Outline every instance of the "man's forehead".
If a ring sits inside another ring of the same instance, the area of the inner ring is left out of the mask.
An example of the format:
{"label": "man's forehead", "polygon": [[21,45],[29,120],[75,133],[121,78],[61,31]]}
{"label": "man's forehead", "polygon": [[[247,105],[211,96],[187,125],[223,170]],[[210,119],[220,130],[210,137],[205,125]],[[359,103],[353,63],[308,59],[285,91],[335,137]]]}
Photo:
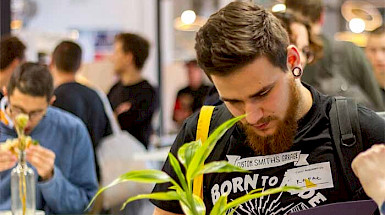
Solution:
{"label": "man's forehead", "polygon": [[16,88],[9,96],[9,103],[12,105],[24,108],[29,110],[30,109],[42,107],[46,107],[48,104],[46,96],[34,96],[26,94],[21,92]]}
{"label": "man's forehead", "polygon": [[266,60],[259,60],[261,61],[256,61],[249,65],[229,75],[224,76],[216,75],[211,75],[211,78],[219,93],[220,97],[246,97],[250,96],[267,87],[278,81],[281,77],[285,75],[281,68],[273,66],[271,63]]}

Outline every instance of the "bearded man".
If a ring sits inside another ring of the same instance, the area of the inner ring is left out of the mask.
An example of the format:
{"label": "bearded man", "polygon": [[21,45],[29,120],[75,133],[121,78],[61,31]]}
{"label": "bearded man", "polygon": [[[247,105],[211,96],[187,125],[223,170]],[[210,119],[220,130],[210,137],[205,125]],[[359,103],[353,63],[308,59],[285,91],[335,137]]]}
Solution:
{"label": "bearded man", "polygon": [[[206,162],[226,160],[230,163],[247,169],[251,173],[217,173],[205,175],[203,181],[203,198],[208,215],[219,196],[227,194],[229,202],[257,188],[270,189],[290,183],[305,184],[305,178],[315,184],[311,190],[282,193],[267,196],[244,203],[237,208],[234,214],[286,214],[330,203],[351,200],[338,160],[331,133],[329,112],[334,98],[320,93],[312,87],[301,82],[302,71],[301,56],[296,46],[290,45],[287,33],[276,18],[271,13],[251,3],[237,1],[231,3],[211,16],[207,22],[197,33],[195,46],[198,62],[215,86],[224,104],[216,107],[211,118],[210,131],[214,130],[220,123],[234,116],[247,115],[240,123],[228,131],[215,147]],[[370,144],[385,142],[384,132],[385,122],[372,111],[362,106],[358,106],[358,114],[364,143]],[[181,145],[194,141],[199,112],[185,122],[171,149],[175,157]],[[157,207],[153,214],[169,215],[183,213],[178,202],[151,200]],[[168,159],[162,168],[176,180],[177,178]],[[170,184],[156,184],[153,192],[165,192]]]}

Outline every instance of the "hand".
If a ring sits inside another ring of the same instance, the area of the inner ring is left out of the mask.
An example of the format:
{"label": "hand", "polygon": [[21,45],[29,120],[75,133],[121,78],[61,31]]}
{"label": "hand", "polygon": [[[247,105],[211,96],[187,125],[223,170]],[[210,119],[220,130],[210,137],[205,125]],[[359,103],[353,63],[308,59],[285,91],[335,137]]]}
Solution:
{"label": "hand", "polygon": [[119,105],[117,107],[114,112],[116,116],[118,116],[123,113],[128,111],[131,107],[133,105],[129,102],[124,102]]}
{"label": "hand", "polygon": [[48,180],[52,178],[53,174],[54,164],[55,158],[55,154],[54,152],[39,145],[32,145],[27,149],[26,153],[26,157],[28,162],[35,167],[37,171],[39,176],[44,180]]}
{"label": "hand", "polygon": [[367,195],[373,199],[380,207],[385,200],[385,170],[384,166],[385,162],[385,145],[374,145],[366,151],[361,153],[353,160],[352,165],[353,170],[356,175],[359,179]]}
{"label": "hand", "polygon": [[11,152],[7,150],[2,150],[0,147],[0,172],[3,171],[7,170],[11,168],[16,165],[17,160],[16,156],[11,153]]}

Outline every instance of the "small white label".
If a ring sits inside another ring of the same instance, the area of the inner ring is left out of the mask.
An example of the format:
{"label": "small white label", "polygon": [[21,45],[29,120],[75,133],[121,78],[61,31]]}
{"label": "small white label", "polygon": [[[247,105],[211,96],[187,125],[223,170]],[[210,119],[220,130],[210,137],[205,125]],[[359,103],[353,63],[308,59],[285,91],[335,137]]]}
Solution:
{"label": "small white label", "polygon": [[230,164],[243,168],[247,170],[253,170],[262,169],[280,166],[293,162],[295,166],[298,166],[309,165],[309,164],[306,160],[309,155],[307,154],[301,154],[300,151],[295,151],[291,152],[287,152],[278,154],[263,156],[250,157],[241,159],[241,156],[235,155],[227,155],[228,161]]}
{"label": "small white label", "polygon": [[281,185],[296,186],[303,188],[303,190],[299,191],[291,191],[290,194],[296,194],[304,191],[311,190],[316,190],[330,188],[334,188],[332,175],[330,166],[330,162],[322,162],[324,163],[319,163],[287,170],[284,178]]}

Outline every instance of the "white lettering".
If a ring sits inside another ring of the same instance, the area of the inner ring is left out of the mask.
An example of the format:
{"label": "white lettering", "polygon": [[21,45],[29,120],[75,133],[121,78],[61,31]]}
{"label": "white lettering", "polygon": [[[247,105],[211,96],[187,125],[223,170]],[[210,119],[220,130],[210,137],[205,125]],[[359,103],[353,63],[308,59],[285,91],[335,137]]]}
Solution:
{"label": "white lettering", "polygon": [[225,193],[230,194],[230,193],[232,189],[232,183],[230,181],[226,180],[221,186],[221,194],[224,195]]}
{"label": "white lettering", "polygon": [[212,199],[213,205],[214,205],[219,198],[220,196],[219,190],[219,186],[220,185],[216,184],[212,187],[211,192]]}
{"label": "white lettering", "polygon": [[278,182],[278,177],[274,176],[270,178],[269,181],[269,185],[270,187],[274,187]]}
{"label": "white lettering", "polygon": [[308,199],[312,197],[313,195],[314,197],[315,191],[316,190],[307,190],[309,191],[304,191],[298,194],[300,195],[297,195],[303,199]]}
{"label": "white lettering", "polygon": [[259,174],[254,174],[253,177],[253,179],[251,179],[250,175],[246,175],[245,177],[244,184],[244,190],[250,190],[248,189],[249,185],[251,186],[253,190],[256,189],[257,182]]}
{"label": "white lettering", "polygon": [[262,187],[265,187],[266,181],[269,177],[270,176],[263,176],[261,177],[262,179]]}
{"label": "white lettering", "polygon": [[326,201],[326,197],[322,195],[322,194],[318,192],[313,198],[309,200],[309,204],[313,207],[317,206],[317,204],[319,204],[322,199],[322,202]]}
{"label": "white lettering", "polygon": [[243,179],[240,177],[236,177],[238,178],[234,178],[232,179],[233,185],[233,193],[237,193],[237,189],[239,189],[240,192],[243,192],[244,191],[242,187],[242,185]]}

